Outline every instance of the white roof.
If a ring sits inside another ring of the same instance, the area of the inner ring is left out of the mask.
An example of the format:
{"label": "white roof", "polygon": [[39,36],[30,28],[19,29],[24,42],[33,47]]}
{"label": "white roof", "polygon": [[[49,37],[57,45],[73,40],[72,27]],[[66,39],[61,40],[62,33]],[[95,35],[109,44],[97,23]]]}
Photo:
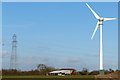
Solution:
{"label": "white roof", "polygon": [[60,73],[71,74],[73,72],[70,70],[57,70],[59,71],[54,71],[48,73]]}

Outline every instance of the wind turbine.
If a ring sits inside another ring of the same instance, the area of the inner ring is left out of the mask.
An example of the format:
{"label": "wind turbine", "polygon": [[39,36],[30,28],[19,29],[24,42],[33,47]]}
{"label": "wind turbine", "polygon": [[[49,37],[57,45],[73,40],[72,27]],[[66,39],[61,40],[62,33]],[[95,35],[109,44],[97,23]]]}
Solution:
{"label": "wind turbine", "polygon": [[104,74],[103,63],[103,46],[102,39],[103,41],[102,37],[102,33],[103,21],[114,20],[117,18],[103,18],[98,15],[87,3],[86,4],[91,11],[94,15],[97,20],[98,20],[97,24],[95,28],[92,36],[91,38],[92,40],[98,28],[100,28],[100,75],[103,75]]}

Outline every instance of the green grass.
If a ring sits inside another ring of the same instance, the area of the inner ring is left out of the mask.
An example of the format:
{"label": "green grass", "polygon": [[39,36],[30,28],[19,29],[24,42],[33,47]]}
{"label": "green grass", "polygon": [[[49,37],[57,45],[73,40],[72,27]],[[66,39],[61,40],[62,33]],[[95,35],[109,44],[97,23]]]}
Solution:
{"label": "green grass", "polygon": [[96,78],[92,75],[72,75],[60,76],[46,76],[36,75],[32,75],[30,76],[2,76],[2,78]]}

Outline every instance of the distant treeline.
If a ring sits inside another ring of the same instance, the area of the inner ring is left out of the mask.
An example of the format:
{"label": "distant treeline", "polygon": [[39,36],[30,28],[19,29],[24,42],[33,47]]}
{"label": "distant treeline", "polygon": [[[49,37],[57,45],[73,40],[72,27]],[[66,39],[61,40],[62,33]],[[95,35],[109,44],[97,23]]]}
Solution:
{"label": "distant treeline", "polygon": [[[2,74],[3,76],[10,75],[8,76],[17,75],[45,75],[52,71],[56,70],[58,70],[53,67],[49,67],[43,64],[40,64],[38,65],[36,70],[24,71],[13,69],[2,69]],[[99,71],[95,70],[94,71],[90,71],[86,68],[82,68],[84,69],[82,71],[78,71],[76,75],[98,75],[99,73]],[[108,74],[114,72],[114,70],[110,69],[109,70],[105,70],[105,74]]]}
{"label": "distant treeline", "polygon": [[[3,69],[2,72],[2,74],[3,76],[10,75],[8,76],[12,75],[10,76],[15,75],[45,75],[49,72],[51,71],[42,72],[44,71],[35,70],[27,71],[11,70],[7,70]],[[99,73],[100,72],[96,70],[94,71],[90,71],[92,72],[86,71],[78,71],[76,75],[98,75]],[[106,70],[105,69],[105,74],[108,74],[113,72],[115,71],[110,72],[112,71]]]}

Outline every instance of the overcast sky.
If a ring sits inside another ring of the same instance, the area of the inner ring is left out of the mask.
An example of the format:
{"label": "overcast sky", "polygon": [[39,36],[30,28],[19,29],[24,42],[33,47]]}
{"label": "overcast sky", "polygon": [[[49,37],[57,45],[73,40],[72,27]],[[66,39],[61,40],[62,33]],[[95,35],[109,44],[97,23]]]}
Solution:
{"label": "overcast sky", "polygon": [[[18,45],[17,43],[18,49],[17,47],[18,55],[18,68],[23,70],[27,70],[36,69],[37,64],[46,64],[46,65],[58,68],[74,68],[80,71],[83,67],[88,68],[91,70],[95,69],[98,70],[99,68],[99,28],[93,40],[91,40],[91,37],[94,29],[96,25],[97,21],[91,12],[85,4],[84,2],[78,2],[70,3],[66,2],[68,3],[3,3],[3,38],[4,42],[3,51],[3,68],[9,68],[10,61],[11,47],[12,35],[15,34],[17,35]],[[117,24],[117,20],[113,21],[108,21],[104,22],[103,29],[103,45],[104,61],[104,65],[105,69],[114,68],[112,69],[117,69],[117,53],[117,32],[118,34],[117,29],[118,28]],[[87,3],[102,17],[118,17],[118,7],[117,3]]]}

